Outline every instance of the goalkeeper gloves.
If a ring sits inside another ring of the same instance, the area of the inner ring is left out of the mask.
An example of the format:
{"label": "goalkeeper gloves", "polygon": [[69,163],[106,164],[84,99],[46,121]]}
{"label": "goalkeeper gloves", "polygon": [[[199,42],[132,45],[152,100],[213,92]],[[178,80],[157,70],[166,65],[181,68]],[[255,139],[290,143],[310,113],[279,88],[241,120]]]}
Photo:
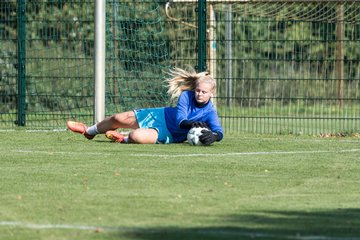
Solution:
{"label": "goalkeeper gloves", "polygon": [[220,136],[216,133],[211,132],[213,131],[206,130],[202,130],[202,134],[199,138],[200,142],[207,146],[213,143],[218,140],[220,140]]}

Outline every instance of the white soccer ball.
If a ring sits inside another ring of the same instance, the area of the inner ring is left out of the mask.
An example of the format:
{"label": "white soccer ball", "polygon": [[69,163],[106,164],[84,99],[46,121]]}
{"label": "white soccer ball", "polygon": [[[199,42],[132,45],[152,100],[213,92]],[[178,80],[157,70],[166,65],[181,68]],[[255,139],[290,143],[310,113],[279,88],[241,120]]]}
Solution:
{"label": "white soccer ball", "polygon": [[199,138],[202,134],[201,130],[209,130],[206,128],[198,127],[194,127],[190,129],[187,135],[187,140],[190,145],[196,145],[194,146],[204,145],[200,142]]}

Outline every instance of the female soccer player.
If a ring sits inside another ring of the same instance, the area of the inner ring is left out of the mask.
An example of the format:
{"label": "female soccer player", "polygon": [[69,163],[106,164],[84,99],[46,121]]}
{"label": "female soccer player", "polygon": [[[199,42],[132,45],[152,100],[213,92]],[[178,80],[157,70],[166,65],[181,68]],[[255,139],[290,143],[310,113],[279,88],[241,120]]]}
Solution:
{"label": "female soccer player", "polygon": [[[205,145],[209,145],[215,142],[223,139],[223,131],[215,108],[210,100],[216,89],[216,81],[206,72],[197,73],[194,71],[188,71],[178,68],[169,71],[170,78],[167,80],[168,86],[168,92],[173,100],[177,100],[176,107],[146,108],[129,111],[115,114],[90,127],[80,122],[68,121],[67,124],[68,129],[74,132],[82,134],[88,139],[93,139],[95,135],[105,133],[106,137],[111,140],[116,142],[125,143],[153,144],[154,143],[177,143],[184,142],[187,138],[188,131],[193,127],[205,127],[210,130],[204,130],[199,140]],[[115,130],[119,128],[132,130],[127,137]]]}

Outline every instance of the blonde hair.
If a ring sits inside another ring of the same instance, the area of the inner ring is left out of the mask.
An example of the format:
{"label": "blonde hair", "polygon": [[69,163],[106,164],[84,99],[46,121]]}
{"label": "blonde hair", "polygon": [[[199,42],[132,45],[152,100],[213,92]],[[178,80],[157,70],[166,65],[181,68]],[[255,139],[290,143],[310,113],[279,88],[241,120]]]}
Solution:
{"label": "blonde hair", "polygon": [[171,100],[174,100],[178,98],[183,91],[187,90],[194,91],[196,87],[200,82],[204,82],[212,84],[212,91],[215,92],[216,88],[216,83],[215,81],[208,72],[204,72],[196,73],[196,71],[192,69],[190,70],[186,70],[179,68],[173,68],[175,69],[170,69],[168,73],[169,77],[166,81],[168,86],[168,91],[167,91],[171,98]]}

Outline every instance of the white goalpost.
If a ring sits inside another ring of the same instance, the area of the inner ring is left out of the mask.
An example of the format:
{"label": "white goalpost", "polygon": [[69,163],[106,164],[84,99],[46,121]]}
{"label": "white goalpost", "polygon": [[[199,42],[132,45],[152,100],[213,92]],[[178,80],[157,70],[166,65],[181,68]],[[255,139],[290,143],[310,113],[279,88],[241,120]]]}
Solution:
{"label": "white goalpost", "polygon": [[105,11],[106,3],[105,5],[106,0],[95,0],[95,35],[94,39],[95,51],[94,67],[95,83],[95,90],[94,119],[94,123],[102,121],[105,117],[105,58],[106,54],[105,50],[105,34],[106,24],[105,26],[106,16]]}

